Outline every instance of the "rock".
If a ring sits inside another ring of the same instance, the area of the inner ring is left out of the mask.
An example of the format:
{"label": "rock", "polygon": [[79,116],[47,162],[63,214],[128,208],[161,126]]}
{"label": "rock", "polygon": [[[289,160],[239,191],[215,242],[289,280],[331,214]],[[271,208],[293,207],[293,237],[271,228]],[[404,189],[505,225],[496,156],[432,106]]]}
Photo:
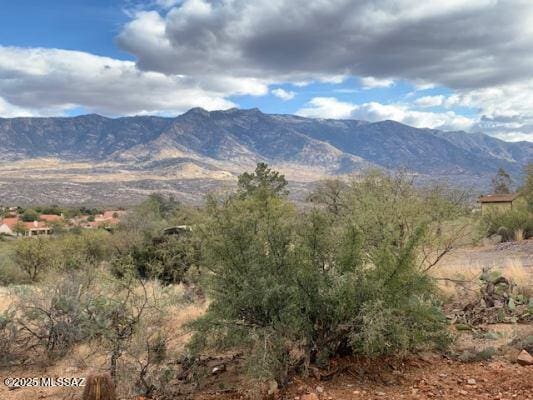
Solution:
{"label": "rock", "polygon": [[267,383],[268,387],[268,389],[267,394],[270,396],[277,394],[279,391],[278,383],[274,380],[272,380]]}
{"label": "rock", "polygon": [[301,398],[301,400],[319,400],[318,396],[314,393],[310,393],[310,394],[303,395]]}
{"label": "rock", "polygon": [[495,245],[501,243],[503,238],[502,237],[502,236],[498,234],[494,234],[492,235],[491,235],[489,239],[490,239],[490,243]]}
{"label": "rock", "polygon": [[215,375],[219,374],[220,373],[225,371],[226,369],[226,365],[224,364],[220,364],[222,365],[215,366],[212,370],[212,374]]}
{"label": "rock", "polygon": [[467,380],[467,384],[470,385],[476,385],[476,380],[472,378],[471,378]]}
{"label": "rock", "polygon": [[381,397],[386,396],[386,393],[384,392],[379,391],[375,393],[377,394],[376,395]]}
{"label": "rock", "polygon": [[316,391],[321,394],[322,393],[324,392],[324,388],[321,386],[316,386]]}
{"label": "rock", "polygon": [[530,355],[526,350],[522,350],[518,356],[517,357],[517,361],[519,364],[524,366],[533,365],[533,356]]}

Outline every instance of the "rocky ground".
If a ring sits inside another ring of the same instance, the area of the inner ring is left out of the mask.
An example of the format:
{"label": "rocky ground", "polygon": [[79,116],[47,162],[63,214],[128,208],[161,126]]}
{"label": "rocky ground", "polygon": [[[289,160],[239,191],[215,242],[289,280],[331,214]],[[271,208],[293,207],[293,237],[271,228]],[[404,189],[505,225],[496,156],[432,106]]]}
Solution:
{"label": "rocky ground", "polygon": [[[343,359],[333,361],[328,370],[312,370],[309,378],[294,378],[286,388],[278,390],[274,384],[264,386],[261,390],[265,399],[286,400],[360,400],[397,399],[425,400],[440,399],[508,400],[517,399],[524,400],[533,399],[533,357],[525,358],[522,347],[527,347],[531,352],[533,345],[533,324],[512,325],[501,324],[483,328],[495,336],[490,339],[475,332],[459,332],[458,338],[451,351],[445,354],[427,353],[409,357],[403,360],[385,359],[371,361],[363,359]],[[224,373],[213,377],[202,393],[195,396],[194,400],[237,399],[254,398],[252,393],[256,393],[257,388],[252,388],[245,392],[232,388],[232,368],[228,366],[225,378]],[[517,341],[517,337],[522,338],[522,342]],[[525,343],[523,339],[532,341]],[[263,394],[270,392],[270,396]]]}
{"label": "rocky ground", "polygon": [[499,243],[494,245],[474,246],[462,247],[454,250],[445,256],[441,261],[439,267],[448,270],[455,267],[462,269],[485,267],[501,267],[506,268],[520,265],[524,267],[533,269],[533,240],[524,240],[520,241]]}
{"label": "rocky ground", "polygon": [[283,398],[305,400],[330,399],[340,400],[357,399],[491,399],[533,399],[533,366],[526,367],[503,361],[464,363],[454,361],[441,357],[436,356],[432,358],[408,360],[401,368],[392,370],[388,377],[380,378],[376,383],[371,380],[363,381],[357,378],[357,369],[350,371],[328,382],[303,381],[294,383]]}

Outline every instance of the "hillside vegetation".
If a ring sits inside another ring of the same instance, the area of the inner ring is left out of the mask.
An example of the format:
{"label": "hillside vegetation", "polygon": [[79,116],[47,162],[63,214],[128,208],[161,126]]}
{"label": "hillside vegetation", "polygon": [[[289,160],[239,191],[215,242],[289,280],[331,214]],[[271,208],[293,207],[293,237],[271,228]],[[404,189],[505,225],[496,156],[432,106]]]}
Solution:
{"label": "hillside vegetation", "polygon": [[[189,395],[219,368],[208,363],[224,353],[243,360],[244,374],[257,382],[274,381],[277,387],[285,387],[294,377],[310,375],[317,368],[326,368],[338,357],[393,358],[428,350],[445,350],[453,340],[443,306],[445,295],[434,271],[439,261],[460,240],[475,241],[473,225],[486,229],[483,221],[471,214],[463,193],[443,186],[418,187],[409,175],[369,171],[354,181],[332,180],[322,181],[309,197],[305,207],[297,208],[288,198],[286,177],[260,162],[254,171],[239,175],[237,191],[208,196],[203,207],[188,207],[164,195],[153,195],[129,212],[117,230],[64,231],[57,235],[0,242],[0,272],[10,300],[0,308],[0,361],[6,369],[25,363],[51,365],[85,347],[91,348],[89,362],[112,375],[122,396],[141,394],[163,399]],[[525,312],[520,318],[527,318],[528,291],[522,291],[513,306]],[[527,182],[523,189],[526,197],[530,196]]]}

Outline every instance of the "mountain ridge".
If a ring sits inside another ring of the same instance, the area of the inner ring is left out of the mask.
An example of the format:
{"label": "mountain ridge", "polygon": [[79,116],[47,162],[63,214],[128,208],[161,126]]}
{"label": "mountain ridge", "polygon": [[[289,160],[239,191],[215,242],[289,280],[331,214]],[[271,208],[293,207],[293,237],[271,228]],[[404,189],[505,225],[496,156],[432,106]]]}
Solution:
{"label": "mountain ridge", "polygon": [[[156,176],[166,180],[206,177],[232,177],[254,167],[256,162],[263,161],[282,170],[291,179],[297,181],[313,181],[327,176],[349,174],[373,167],[388,169],[406,168],[413,173],[428,179],[447,178],[457,183],[487,188],[491,178],[501,166],[518,181],[524,165],[533,160],[533,142],[507,142],[481,133],[449,132],[426,128],[416,128],[391,120],[372,122],[357,120],[315,119],[287,114],[265,114],[256,108],[247,110],[237,109],[210,111],[194,108],[177,117],[139,116],[111,118],[95,114],[67,117],[38,117],[0,118],[0,179],[10,174],[25,180],[30,174],[23,175],[24,165],[28,160],[43,159],[56,159],[59,166],[47,170],[46,179],[69,179],[75,175],[77,180],[86,180],[97,171],[109,171],[105,179],[112,179],[114,172],[118,182],[128,173],[128,180],[150,180]],[[86,175],[80,175],[79,168],[69,164],[85,164]],[[14,175],[11,167],[16,164],[21,166]]]}

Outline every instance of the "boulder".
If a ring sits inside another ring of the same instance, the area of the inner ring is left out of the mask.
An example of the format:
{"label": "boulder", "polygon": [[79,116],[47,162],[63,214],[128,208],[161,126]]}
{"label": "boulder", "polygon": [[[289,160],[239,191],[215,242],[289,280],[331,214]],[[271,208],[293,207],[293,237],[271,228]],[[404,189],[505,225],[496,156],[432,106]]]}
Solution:
{"label": "boulder", "polygon": [[530,355],[526,350],[522,350],[517,357],[517,362],[521,365],[526,366],[533,365],[533,356]]}

